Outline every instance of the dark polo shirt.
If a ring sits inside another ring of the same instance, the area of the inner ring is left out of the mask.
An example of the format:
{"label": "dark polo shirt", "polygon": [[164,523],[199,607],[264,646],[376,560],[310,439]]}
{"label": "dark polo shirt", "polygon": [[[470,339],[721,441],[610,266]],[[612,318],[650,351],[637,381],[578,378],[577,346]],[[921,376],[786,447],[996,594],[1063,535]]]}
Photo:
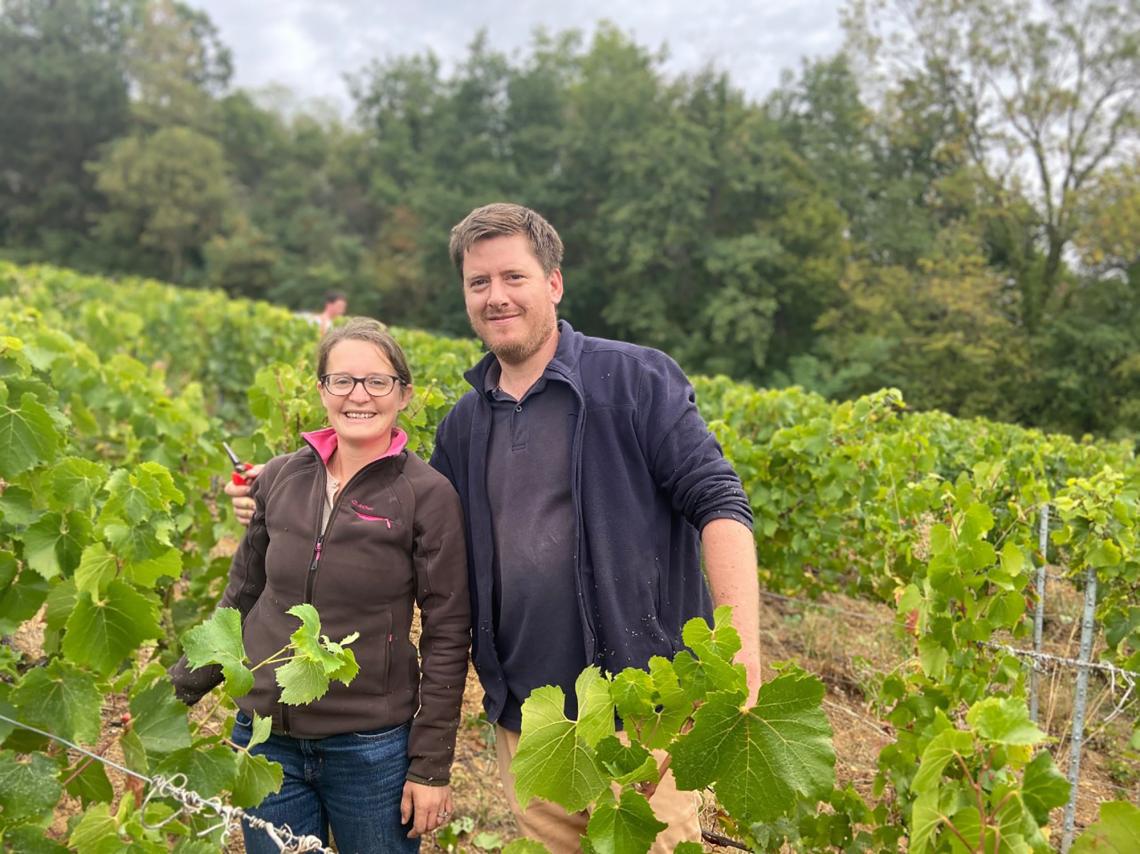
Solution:
{"label": "dark polo shirt", "polygon": [[496,647],[509,691],[499,723],[509,730],[521,730],[521,704],[535,688],[549,684],[561,686],[567,697],[567,714],[576,718],[575,679],[587,663],[577,587],[575,549],[578,523],[571,493],[571,448],[578,407],[572,388],[552,373],[544,374],[518,401],[498,388],[501,369],[496,363],[486,375],[484,392],[491,405],[493,418],[488,452],[486,478],[494,540],[493,601]]}

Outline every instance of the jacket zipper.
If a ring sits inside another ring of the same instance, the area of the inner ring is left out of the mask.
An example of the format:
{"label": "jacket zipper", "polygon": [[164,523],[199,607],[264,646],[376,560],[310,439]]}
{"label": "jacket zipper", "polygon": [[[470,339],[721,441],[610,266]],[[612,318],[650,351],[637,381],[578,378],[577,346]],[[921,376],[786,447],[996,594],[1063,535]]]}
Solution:
{"label": "jacket zipper", "polygon": [[[374,465],[391,457],[385,457],[365,466],[352,477],[341,489],[331,508],[327,525],[320,531],[323,512],[323,499],[319,502],[315,528],[320,530],[315,540],[312,558],[308,567],[304,603],[312,604],[314,587],[324,542],[333,524],[343,496],[347,493],[349,485],[358,477]],[[280,702],[282,727],[285,734],[289,734],[290,730],[288,705]],[[327,493],[326,483],[327,471],[322,460],[321,469],[321,480],[322,496]],[[390,528],[391,524],[390,520],[385,520]],[[389,635],[389,645],[391,642],[391,635]]]}
{"label": "jacket zipper", "polygon": [[583,533],[584,525],[581,496],[581,486],[582,444],[585,430],[586,408],[584,398],[570,378],[565,372],[555,369],[574,392],[578,402],[578,416],[575,420],[575,432],[572,438],[572,497],[576,515],[575,564],[575,572],[579,597],[579,607],[589,654],[587,658],[590,664],[594,664],[597,653],[597,632],[590,613],[586,596],[583,589],[582,566]]}
{"label": "jacket zipper", "polygon": [[[315,578],[319,563],[325,535],[323,531],[317,538],[315,544],[312,558],[308,568],[305,599],[305,603],[311,603]],[[331,525],[332,519],[330,515],[329,525]]]}

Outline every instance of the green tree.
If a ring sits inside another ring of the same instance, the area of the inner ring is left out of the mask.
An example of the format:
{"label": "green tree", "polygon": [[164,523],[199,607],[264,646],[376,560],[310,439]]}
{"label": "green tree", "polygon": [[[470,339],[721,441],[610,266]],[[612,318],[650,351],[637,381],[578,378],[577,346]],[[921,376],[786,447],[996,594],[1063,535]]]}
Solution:
{"label": "green tree", "polygon": [[1031,202],[1032,222],[1045,257],[1038,276],[1020,277],[1022,321],[1031,332],[1065,305],[1064,254],[1075,236],[1083,201],[1094,188],[1097,177],[1138,140],[1140,109],[1140,3],[1109,0],[969,0],[850,0],[845,15],[850,45],[887,80],[913,79],[917,67],[966,124],[969,157],[996,197],[1008,192],[1021,193]]}
{"label": "green tree", "polygon": [[134,26],[137,4],[128,0],[85,0],[65,3],[42,0],[13,0],[0,5],[0,90],[3,94],[3,117],[0,132],[0,245],[27,248],[58,261],[80,262],[90,216],[101,206],[85,163],[97,156],[99,147],[128,130],[129,116],[128,86],[124,58],[125,45]]}
{"label": "green tree", "polygon": [[174,0],[147,0],[141,22],[128,46],[128,58],[131,80],[135,89],[132,104],[135,116],[145,128],[154,129],[170,126],[188,127],[211,134],[216,130],[216,99],[227,88],[232,71],[232,59],[229,49],[221,42],[215,27],[207,15]]}
{"label": "green tree", "polygon": [[1086,201],[1075,238],[1076,245],[1086,266],[1101,273],[1122,275],[1135,280],[1140,273],[1140,154],[1118,168],[1104,173],[1098,179],[1095,192]]}
{"label": "green tree", "polygon": [[887,386],[900,387],[908,403],[920,409],[940,409],[965,416],[985,414],[1014,421],[1020,414],[1018,379],[1029,376],[1027,346],[1011,318],[1015,311],[1004,313],[994,310],[1009,298],[1002,275],[988,266],[978,237],[967,227],[950,227],[937,234],[931,256],[921,260],[916,269],[861,261],[849,265],[843,281],[844,303],[820,317],[821,341],[816,355],[803,354],[792,359],[791,379],[838,397],[852,397]]}
{"label": "green tree", "polygon": [[203,248],[203,274],[209,286],[221,288],[231,295],[263,300],[274,289],[281,266],[281,255],[270,238],[250,222],[244,214],[233,214],[224,230],[211,237]]}
{"label": "green tree", "polygon": [[1048,366],[1041,384],[1041,408],[1044,422],[1067,431],[1140,435],[1140,351],[1135,344],[1140,338],[1140,161],[1133,161],[1099,176],[1094,197],[1088,198],[1074,242],[1081,255],[1083,273],[1067,296],[1068,311],[1057,318],[1044,335],[1043,360]]}
{"label": "green tree", "polygon": [[216,141],[185,127],[167,127],[149,136],[134,135],[121,138],[108,148],[104,156],[91,167],[99,191],[106,197],[108,209],[96,218],[97,235],[121,246],[137,245],[151,254],[151,263],[173,281],[181,281],[191,254],[199,251],[206,241],[221,231],[225,216],[235,202],[222,149]]}
{"label": "green tree", "polygon": [[[843,53],[834,57],[804,64],[798,79],[786,71],[781,86],[767,99],[766,108],[771,118],[777,122],[794,150],[811,166],[828,192],[837,200],[853,227],[861,228],[867,225],[869,207],[879,187],[877,180],[877,155],[881,147],[876,137],[876,116],[863,102],[856,77]],[[856,232],[855,239],[865,239],[867,235]]]}
{"label": "green tree", "polygon": [[366,237],[372,245],[369,262],[380,296],[380,311],[384,317],[448,333],[464,333],[468,327],[461,299],[457,298],[457,278],[446,252],[447,229],[476,205],[504,197],[524,200],[512,165],[514,154],[506,120],[509,87],[515,73],[504,56],[488,49],[486,35],[478,34],[469,46],[467,55],[448,79],[441,76],[439,60],[431,53],[373,64],[353,81],[358,118],[369,133],[370,153],[358,161],[370,165],[368,202],[376,217],[375,231]]}
{"label": "green tree", "polygon": [[287,156],[288,134],[284,118],[270,109],[262,108],[247,92],[239,91],[227,95],[218,101],[219,127],[218,138],[224,148],[227,161],[231,167],[233,179],[253,198],[262,191],[262,184],[278,163]]}

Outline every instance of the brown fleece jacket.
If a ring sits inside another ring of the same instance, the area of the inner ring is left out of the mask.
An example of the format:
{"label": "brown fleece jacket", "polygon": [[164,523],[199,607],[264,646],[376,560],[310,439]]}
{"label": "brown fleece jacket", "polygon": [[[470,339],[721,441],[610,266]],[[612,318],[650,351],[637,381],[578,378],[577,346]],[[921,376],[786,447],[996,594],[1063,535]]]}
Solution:
{"label": "brown fleece jacket", "polygon": [[[463,520],[457,495],[449,481],[413,454],[403,451],[370,462],[340,490],[323,536],[320,531],[327,473],[324,465],[335,442],[330,430],[306,435],[307,448],[271,460],[253,484],[254,516],[231,565],[228,584],[219,606],[236,608],[242,614],[243,638],[249,660],[255,664],[278,652],[301,623],[286,610],[305,601],[318,609],[324,634],[336,641],[357,630],[361,635],[351,646],[361,670],[349,687],[335,681],[325,696],[306,706],[288,706],[278,702],[279,692],[271,666],[256,670],[253,690],[236,702],[243,711],[273,718],[273,731],[304,739],[377,729],[411,721],[408,780],[439,786],[448,782],[465,681],[470,635],[470,616]],[[177,694],[184,702],[195,703],[222,679],[217,666],[190,670],[183,659],[172,671]],[[415,603],[420,607],[422,631],[418,651],[408,638]]]}

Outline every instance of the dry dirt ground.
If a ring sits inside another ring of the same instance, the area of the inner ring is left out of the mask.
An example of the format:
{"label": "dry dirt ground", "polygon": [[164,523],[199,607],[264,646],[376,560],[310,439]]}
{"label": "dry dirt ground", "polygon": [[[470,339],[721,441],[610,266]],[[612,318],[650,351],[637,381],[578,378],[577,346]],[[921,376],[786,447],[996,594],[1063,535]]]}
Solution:
{"label": "dry dirt ground", "polygon": [[[826,682],[824,707],[832,725],[837,756],[836,773],[839,784],[852,783],[863,796],[870,798],[879,750],[893,740],[891,729],[870,703],[875,682],[894,669],[914,664],[907,646],[892,624],[892,610],[884,606],[840,596],[828,596],[813,604],[764,594],[761,605],[761,641],[767,665],[783,660],[793,661]],[[499,783],[492,730],[482,714],[482,692],[472,669],[468,675],[453,775],[456,820],[451,836],[426,840],[423,851],[491,851],[519,835]],[[1124,692],[1094,678],[1091,745],[1083,754],[1077,816],[1079,828],[1095,820],[1099,803],[1113,798],[1140,802],[1140,763],[1126,755],[1128,713],[1106,727],[1101,724]],[[1042,725],[1056,739],[1051,748],[1063,772],[1068,768],[1072,673],[1058,671],[1045,678],[1041,708]],[[1074,656],[1077,646],[1079,595],[1065,583],[1052,583],[1047,598],[1051,605],[1046,626],[1047,650],[1057,655]],[[112,702],[105,710],[107,757],[117,759],[117,722],[125,704]],[[66,839],[66,819],[78,810],[77,802],[62,804],[50,835],[59,840]],[[40,647],[34,622],[11,641],[28,653]],[[703,819],[705,830],[718,831],[712,798],[707,796]],[[232,853],[244,850],[238,837],[227,847]],[[1053,827],[1060,828],[1060,810],[1053,816]],[[123,782],[111,773],[118,794]],[[726,850],[707,844],[708,850]]]}

